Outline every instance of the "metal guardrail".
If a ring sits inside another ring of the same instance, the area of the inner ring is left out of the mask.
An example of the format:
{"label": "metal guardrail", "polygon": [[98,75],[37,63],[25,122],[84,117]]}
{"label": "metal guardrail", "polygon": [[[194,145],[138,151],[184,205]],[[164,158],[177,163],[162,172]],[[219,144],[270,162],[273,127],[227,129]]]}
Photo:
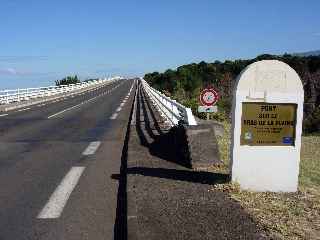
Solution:
{"label": "metal guardrail", "polygon": [[101,84],[105,82],[117,80],[121,79],[121,77],[114,77],[112,78],[108,78],[96,80],[74,84],[56,86],[52,86],[36,88],[15,89],[13,90],[0,90],[0,105],[13,103],[30,100],[33,99],[46,97],[55,95],[63,93],[70,92],[81,89],[96,85]]}
{"label": "metal guardrail", "polygon": [[144,89],[150,98],[158,108],[158,109],[171,124],[172,125],[178,125],[181,121],[186,124],[191,125],[197,125],[195,118],[192,113],[191,109],[186,107],[174,100],[166,96],[159,91],[153,88],[142,78],[141,79],[142,85]]}

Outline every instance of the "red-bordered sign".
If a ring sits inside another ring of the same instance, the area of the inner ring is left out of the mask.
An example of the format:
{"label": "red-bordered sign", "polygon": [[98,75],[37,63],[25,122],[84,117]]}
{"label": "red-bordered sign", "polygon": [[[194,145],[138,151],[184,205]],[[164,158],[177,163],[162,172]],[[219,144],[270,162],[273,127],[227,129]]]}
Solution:
{"label": "red-bordered sign", "polygon": [[212,106],[218,101],[219,97],[219,95],[217,91],[212,88],[208,89],[205,89],[201,92],[200,97],[200,103],[203,105],[208,106]]}

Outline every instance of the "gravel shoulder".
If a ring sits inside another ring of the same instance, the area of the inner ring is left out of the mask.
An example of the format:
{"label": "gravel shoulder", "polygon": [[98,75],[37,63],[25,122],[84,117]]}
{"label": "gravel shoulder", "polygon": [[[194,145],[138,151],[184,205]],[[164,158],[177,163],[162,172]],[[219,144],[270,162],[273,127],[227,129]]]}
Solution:
{"label": "gravel shoulder", "polygon": [[[238,186],[229,183],[221,184],[214,186],[213,191],[219,191],[228,193],[230,197],[242,206],[253,218],[261,228],[265,230],[269,238],[286,239],[320,239],[320,136],[302,136],[302,143],[299,181],[299,190],[295,193],[273,193],[269,192],[263,193],[258,193],[247,191],[241,191]],[[224,122],[225,130],[225,134],[218,138],[219,148],[224,165],[217,167],[212,167],[209,171],[217,173],[225,173],[229,172],[230,127],[230,124]]]}
{"label": "gravel shoulder", "polygon": [[128,235],[129,239],[208,239],[269,239],[252,217],[238,202],[230,197],[229,193],[213,188],[228,181],[229,175],[225,173],[218,173],[201,170],[195,171],[187,168],[177,162],[168,134],[168,130],[158,114],[141,90],[138,99],[136,118],[136,124],[131,126],[127,152],[126,171],[127,189],[126,193],[127,203],[127,212]]}

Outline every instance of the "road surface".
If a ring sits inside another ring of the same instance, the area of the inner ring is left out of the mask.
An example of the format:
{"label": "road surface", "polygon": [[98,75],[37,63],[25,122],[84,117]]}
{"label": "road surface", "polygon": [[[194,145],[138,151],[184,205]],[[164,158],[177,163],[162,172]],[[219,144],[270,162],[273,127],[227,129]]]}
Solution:
{"label": "road surface", "polygon": [[118,181],[116,177],[120,171],[122,148],[134,97],[135,89],[133,80],[122,80],[94,91],[58,101],[0,114],[0,240],[25,239],[96,239],[113,239],[117,204]]}

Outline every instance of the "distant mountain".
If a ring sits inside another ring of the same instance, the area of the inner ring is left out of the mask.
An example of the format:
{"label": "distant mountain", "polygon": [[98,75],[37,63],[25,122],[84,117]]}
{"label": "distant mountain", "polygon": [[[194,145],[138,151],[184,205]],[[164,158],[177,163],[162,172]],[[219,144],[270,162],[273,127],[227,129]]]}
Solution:
{"label": "distant mountain", "polygon": [[312,51],[300,53],[295,53],[291,55],[303,57],[314,56],[320,56],[320,50],[315,50],[317,51]]}

